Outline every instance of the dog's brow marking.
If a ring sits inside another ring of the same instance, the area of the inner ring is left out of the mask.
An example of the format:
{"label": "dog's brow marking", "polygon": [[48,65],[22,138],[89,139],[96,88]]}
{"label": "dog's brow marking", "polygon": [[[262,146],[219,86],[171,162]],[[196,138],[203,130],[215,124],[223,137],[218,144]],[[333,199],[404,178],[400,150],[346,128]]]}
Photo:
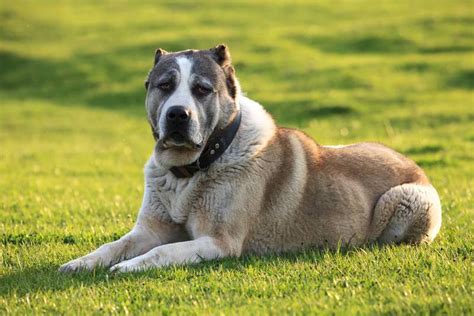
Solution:
{"label": "dog's brow marking", "polygon": [[192,64],[190,60],[185,57],[177,57],[176,61],[180,69],[180,86],[184,84],[188,84],[191,74]]}
{"label": "dog's brow marking", "polygon": [[193,62],[185,57],[178,57],[176,60],[180,70],[180,81],[175,93],[175,105],[182,105],[188,107],[191,111],[191,117],[195,116],[197,112],[197,109],[193,99],[190,86],[192,77],[193,76],[192,71]]}
{"label": "dog's brow marking", "polygon": [[190,106],[192,105],[188,103],[192,100],[192,98],[190,89],[189,85],[190,81],[192,66],[192,62],[185,57],[177,57],[176,61],[179,67],[180,75],[179,83],[177,88],[174,94],[171,98],[173,102],[172,102],[171,106],[175,105]]}

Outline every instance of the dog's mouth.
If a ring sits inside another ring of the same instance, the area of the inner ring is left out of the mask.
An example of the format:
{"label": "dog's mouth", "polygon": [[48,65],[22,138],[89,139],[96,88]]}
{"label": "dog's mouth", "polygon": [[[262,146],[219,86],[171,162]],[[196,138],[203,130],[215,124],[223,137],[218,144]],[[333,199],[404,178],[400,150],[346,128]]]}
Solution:
{"label": "dog's mouth", "polygon": [[163,149],[178,148],[186,148],[192,150],[200,150],[202,147],[202,142],[196,142],[186,135],[178,131],[172,131],[162,138],[158,143]]}
{"label": "dog's mouth", "polygon": [[170,133],[169,137],[168,137],[171,142],[173,142],[178,145],[180,144],[184,144],[186,140],[186,137],[182,134],[179,132],[175,131],[175,132]]}

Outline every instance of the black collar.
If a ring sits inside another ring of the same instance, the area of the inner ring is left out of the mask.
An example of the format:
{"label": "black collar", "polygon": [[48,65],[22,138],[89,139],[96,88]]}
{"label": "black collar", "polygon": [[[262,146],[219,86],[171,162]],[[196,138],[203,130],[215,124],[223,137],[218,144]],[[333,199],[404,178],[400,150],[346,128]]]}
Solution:
{"label": "black collar", "polygon": [[194,162],[188,165],[169,168],[170,170],[177,178],[185,178],[192,177],[194,173],[200,170],[207,170],[211,164],[219,158],[227,149],[233,140],[239,128],[242,114],[240,110],[232,121],[224,128],[213,133],[209,139],[199,158]]}

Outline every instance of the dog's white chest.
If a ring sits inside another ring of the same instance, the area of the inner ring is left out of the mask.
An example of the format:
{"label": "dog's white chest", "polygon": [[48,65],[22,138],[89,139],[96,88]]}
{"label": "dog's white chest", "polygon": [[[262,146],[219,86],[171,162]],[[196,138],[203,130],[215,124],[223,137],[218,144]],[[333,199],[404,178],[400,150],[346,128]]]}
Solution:
{"label": "dog's white chest", "polygon": [[194,204],[194,201],[198,195],[197,188],[198,187],[196,179],[192,178],[179,179],[177,178],[169,172],[164,174],[156,176],[152,178],[153,196],[154,204],[157,206],[155,210],[160,215],[166,217],[176,223],[183,224],[187,221],[189,214],[192,210]]}

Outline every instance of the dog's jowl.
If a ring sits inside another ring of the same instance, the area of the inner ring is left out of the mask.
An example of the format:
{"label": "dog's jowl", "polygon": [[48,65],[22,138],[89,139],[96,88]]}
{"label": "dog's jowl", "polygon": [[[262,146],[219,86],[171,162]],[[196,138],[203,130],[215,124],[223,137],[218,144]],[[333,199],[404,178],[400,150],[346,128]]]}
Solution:
{"label": "dog's jowl", "polygon": [[192,50],[170,53],[158,48],[155,55],[154,64],[146,80],[146,111],[156,143],[145,167],[145,192],[136,223],[132,230],[120,239],[102,246],[91,253],[63,265],[59,271],[73,271],[104,266],[116,271],[133,271],[176,264],[193,263],[206,260],[250,253],[259,254],[297,250],[303,247],[318,247],[357,246],[369,243],[413,243],[432,242],[441,227],[441,208],[438,195],[421,168],[404,156],[380,144],[364,143],[342,146],[320,146],[301,131],[278,127],[262,106],[242,95],[227,48],[223,44],[209,50]]}

